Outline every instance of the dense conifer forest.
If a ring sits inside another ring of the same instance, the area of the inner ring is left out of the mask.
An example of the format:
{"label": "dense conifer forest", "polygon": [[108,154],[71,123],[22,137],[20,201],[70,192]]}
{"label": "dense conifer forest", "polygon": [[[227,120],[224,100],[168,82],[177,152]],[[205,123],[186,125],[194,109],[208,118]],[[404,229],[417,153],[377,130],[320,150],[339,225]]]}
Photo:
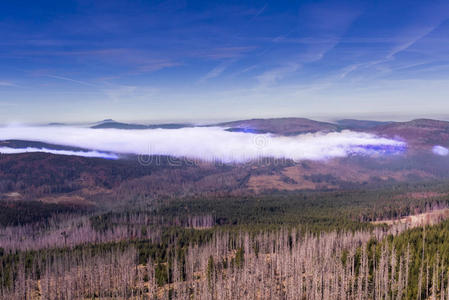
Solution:
{"label": "dense conifer forest", "polygon": [[[132,206],[108,209],[60,204],[46,204],[36,201],[2,201],[0,239],[0,295],[6,299],[35,299],[122,298],[143,299],[318,299],[448,299],[449,285],[449,221],[443,221],[447,214],[435,216],[431,212],[447,210],[449,188],[444,180],[411,184],[389,184],[380,189],[374,185],[362,191],[354,188],[332,191],[274,192],[270,194],[208,197],[163,198],[150,207],[139,200]],[[408,216],[430,213],[422,224],[399,221]]]}
{"label": "dense conifer forest", "polygon": [[[446,165],[431,161],[423,178],[406,173],[423,174],[420,164],[401,165],[404,160],[381,166],[385,161],[353,158],[335,161],[338,166],[352,165],[358,174],[352,175],[336,173],[312,162],[285,161],[274,164],[228,164],[179,162],[165,157],[151,157],[159,163],[146,166],[135,157],[116,161],[32,153],[0,157],[0,299],[339,299],[449,299],[448,267],[449,197],[449,181],[442,170]],[[269,183],[280,188],[257,189],[260,178]],[[367,168],[372,169],[369,176],[359,180]],[[381,178],[374,175],[377,171],[388,175]]]}

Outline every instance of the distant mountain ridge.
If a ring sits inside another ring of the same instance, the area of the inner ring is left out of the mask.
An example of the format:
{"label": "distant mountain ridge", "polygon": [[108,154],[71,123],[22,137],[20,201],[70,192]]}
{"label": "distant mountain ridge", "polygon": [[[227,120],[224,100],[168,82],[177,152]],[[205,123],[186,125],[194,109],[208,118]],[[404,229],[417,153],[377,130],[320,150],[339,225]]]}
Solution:
{"label": "distant mountain ridge", "polygon": [[189,124],[181,124],[175,123],[159,124],[145,125],[141,124],[127,123],[118,122],[111,119],[107,119],[105,120],[100,122],[90,127],[90,128],[97,129],[125,129],[129,130],[140,129],[159,129],[157,128],[166,129],[178,129],[188,127],[193,127],[193,125]]}
{"label": "distant mountain ridge", "polygon": [[77,147],[60,145],[41,142],[32,141],[18,140],[0,140],[0,147],[17,148],[17,149],[28,148],[47,149],[54,150],[77,151],[89,151],[89,149],[88,149]]}
{"label": "distant mountain ridge", "polygon": [[368,129],[384,125],[387,125],[395,122],[390,121],[378,121],[368,120],[348,119],[344,119],[340,120],[337,120],[335,123],[339,125],[341,127],[345,129],[352,129],[357,130],[364,129]]}
{"label": "distant mountain ridge", "polygon": [[[449,122],[447,121],[428,119],[416,119],[404,122],[345,119],[335,121],[334,123],[328,122],[317,121],[305,118],[278,118],[256,119],[241,120],[197,126],[200,127],[209,127],[213,126],[224,127],[226,131],[235,132],[240,132],[257,134],[270,133],[285,136],[292,136],[302,134],[321,132],[337,132],[343,130],[350,130],[368,132],[385,137],[404,140],[412,147],[423,148],[438,145],[449,147]],[[101,123],[95,125],[90,128],[142,129],[177,129],[196,126],[191,124],[180,124],[176,123],[147,125],[138,124],[122,123],[111,120],[106,120]]]}
{"label": "distant mountain ridge", "polygon": [[401,138],[416,146],[438,145],[449,146],[449,122],[445,121],[429,119],[417,119],[407,122],[395,122],[388,124],[375,127],[369,130],[378,135],[390,137]]}
{"label": "distant mountain ridge", "polygon": [[233,131],[257,133],[270,133],[287,136],[309,133],[322,132],[337,132],[345,129],[372,133],[377,135],[391,138],[404,140],[412,146],[425,147],[436,145],[442,145],[449,148],[449,121],[426,119],[416,119],[404,122],[363,120],[349,119],[338,120],[334,123],[317,121],[304,118],[278,118],[276,119],[254,119],[229,122],[217,124],[217,126],[227,127],[229,131]]}
{"label": "distant mountain ridge", "polygon": [[337,131],[339,129],[338,125],[331,123],[317,121],[305,118],[274,118],[270,119],[258,119],[242,120],[223,123],[216,124],[217,126],[228,127],[228,131],[238,131],[249,132],[253,131],[256,133],[271,133],[290,136],[290,135],[294,135],[306,133],[327,132]]}

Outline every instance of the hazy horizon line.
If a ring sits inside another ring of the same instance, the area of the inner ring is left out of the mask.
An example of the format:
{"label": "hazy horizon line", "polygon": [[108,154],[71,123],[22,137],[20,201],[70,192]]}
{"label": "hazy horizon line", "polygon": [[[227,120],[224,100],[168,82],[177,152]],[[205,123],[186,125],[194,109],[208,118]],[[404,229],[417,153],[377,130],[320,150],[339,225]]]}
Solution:
{"label": "hazy horizon line", "polygon": [[97,120],[75,121],[68,120],[66,121],[61,120],[33,121],[20,121],[0,122],[0,126],[19,125],[34,125],[41,126],[62,124],[60,125],[82,126],[95,125],[103,122],[110,121],[121,123],[149,125],[178,124],[187,124],[196,126],[207,125],[213,125],[226,122],[241,121],[257,119],[277,119],[300,118],[323,122],[335,123],[339,121],[348,119],[352,120],[367,121],[390,122],[405,122],[420,119],[429,119],[443,121],[449,121],[449,114],[444,114],[440,115],[436,114],[404,115],[396,114],[392,115],[378,114],[346,114],[338,116],[335,115],[331,116],[318,115],[312,116],[305,114],[295,116],[291,115],[281,116],[277,115],[269,116],[259,116],[255,115],[251,116],[216,118],[164,118],[140,119],[117,118],[108,116]]}

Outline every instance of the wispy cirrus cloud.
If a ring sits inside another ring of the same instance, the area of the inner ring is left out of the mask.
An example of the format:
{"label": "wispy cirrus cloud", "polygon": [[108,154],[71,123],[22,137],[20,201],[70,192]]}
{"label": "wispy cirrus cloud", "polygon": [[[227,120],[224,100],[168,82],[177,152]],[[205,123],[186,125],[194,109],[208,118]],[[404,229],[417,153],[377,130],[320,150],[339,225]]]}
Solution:
{"label": "wispy cirrus cloud", "polygon": [[410,24],[396,31],[392,30],[391,36],[372,38],[351,38],[345,39],[344,43],[353,43],[353,42],[383,46],[381,51],[371,51],[370,47],[359,49],[359,53],[354,53],[354,56],[361,56],[364,51],[372,55],[368,55],[365,61],[356,62],[344,67],[341,72],[341,78],[345,78],[350,74],[357,71],[370,71],[375,74],[382,75],[390,73],[396,70],[420,65],[424,66],[430,63],[435,59],[442,59],[440,58],[432,58],[431,54],[424,58],[420,57],[412,61],[407,61],[401,60],[398,56],[405,53],[410,52],[418,45],[425,42],[427,38],[435,32],[448,21],[449,14],[436,16],[430,21],[426,19],[424,24]]}
{"label": "wispy cirrus cloud", "polygon": [[254,21],[257,17],[258,17],[267,9],[268,5],[268,3],[265,3],[251,18],[249,21],[250,22]]}
{"label": "wispy cirrus cloud", "polygon": [[277,82],[282,79],[286,76],[295,72],[300,68],[300,64],[296,63],[290,63],[283,66],[282,66],[268,70],[257,76],[256,77],[256,78],[260,84],[260,85],[264,86],[271,85]]}
{"label": "wispy cirrus cloud", "polygon": [[107,96],[110,99],[116,102],[125,99],[123,98],[128,98],[133,97],[138,87],[134,86],[116,85],[103,90],[103,91]]}
{"label": "wispy cirrus cloud", "polygon": [[177,59],[178,57],[173,58],[162,55],[156,52],[143,49],[121,48],[98,48],[100,49],[78,50],[71,49],[67,50],[50,50],[44,49],[20,51],[16,53],[17,55],[24,56],[48,57],[59,58],[69,57],[76,58],[85,65],[92,61],[105,63],[114,66],[120,66],[128,70],[121,73],[137,74],[154,72],[164,69],[182,65]]}
{"label": "wispy cirrus cloud", "polygon": [[230,61],[226,61],[221,63],[215,67],[198,80],[198,83],[202,83],[206,82],[206,81],[217,77],[221,75],[234,61],[234,60]]}
{"label": "wispy cirrus cloud", "polygon": [[298,24],[288,31],[277,36],[271,40],[271,45],[264,51],[266,55],[278,48],[285,47],[293,50],[288,57],[282,57],[277,66],[267,70],[255,77],[261,86],[271,85],[280,81],[287,76],[292,75],[306,64],[315,63],[319,62],[340,43],[344,34],[361,14],[361,9],[357,7],[348,7],[344,5],[337,5],[331,1],[325,2],[305,4],[301,7],[298,17]]}
{"label": "wispy cirrus cloud", "polygon": [[227,46],[223,47],[214,48],[200,51],[193,52],[189,54],[188,51],[186,54],[194,57],[198,57],[217,60],[224,59],[235,59],[240,58],[256,48],[255,46]]}
{"label": "wispy cirrus cloud", "polygon": [[139,86],[123,85],[113,84],[109,84],[108,86],[101,90],[109,99],[116,103],[121,102],[127,102],[139,100],[143,100],[146,102],[150,101],[153,97],[159,95],[160,93],[159,89],[157,88],[145,86],[146,87]]}
{"label": "wispy cirrus cloud", "polygon": [[93,87],[97,87],[97,85],[90,83],[86,81],[78,80],[67,77],[54,75],[46,75],[46,77],[47,77],[60,80],[76,83],[82,85]]}
{"label": "wispy cirrus cloud", "polygon": [[142,72],[146,73],[149,72],[153,72],[168,68],[179,66],[183,65],[182,64],[174,61],[166,60],[156,60],[154,61],[147,61],[143,62],[143,64],[136,67],[137,71],[138,72]]}
{"label": "wispy cirrus cloud", "polygon": [[0,81],[0,86],[7,87],[18,87],[15,83],[7,81]]}

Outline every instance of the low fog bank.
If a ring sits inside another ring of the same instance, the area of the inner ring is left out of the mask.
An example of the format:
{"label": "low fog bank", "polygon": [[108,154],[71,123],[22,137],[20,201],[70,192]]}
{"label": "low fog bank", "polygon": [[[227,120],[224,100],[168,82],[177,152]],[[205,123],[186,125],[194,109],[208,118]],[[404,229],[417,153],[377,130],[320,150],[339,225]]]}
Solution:
{"label": "low fog bank", "polygon": [[307,160],[321,160],[352,155],[374,155],[402,153],[407,145],[402,141],[379,137],[372,134],[347,130],[340,132],[305,134],[294,136],[277,136],[269,134],[254,134],[239,132],[230,132],[220,127],[199,127],[175,129],[156,129],[134,130],[106,129],[95,129],[66,126],[9,126],[0,128],[0,140],[23,140],[41,142],[59,145],[78,147],[93,150],[89,152],[52,150],[46,149],[13,149],[0,148],[0,153],[25,152],[39,151],[60,154],[110,158],[118,158],[113,156],[108,157],[98,151],[122,154],[153,155],[167,155],[177,157],[184,157],[208,161],[235,162],[243,162],[262,157],[270,157],[278,159]]}
{"label": "low fog bank", "polygon": [[62,150],[58,150],[42,148],[36,148],[32,147],[22,148],[0,147],[0,153],[7,154],[12,154],[27,153],[38,152],[49,153],[59,155],[69,155],[85,157],[92,157],[108,159],[119,159],[118,155],[114,154],[104,153],[96,151],[78,151]]}

